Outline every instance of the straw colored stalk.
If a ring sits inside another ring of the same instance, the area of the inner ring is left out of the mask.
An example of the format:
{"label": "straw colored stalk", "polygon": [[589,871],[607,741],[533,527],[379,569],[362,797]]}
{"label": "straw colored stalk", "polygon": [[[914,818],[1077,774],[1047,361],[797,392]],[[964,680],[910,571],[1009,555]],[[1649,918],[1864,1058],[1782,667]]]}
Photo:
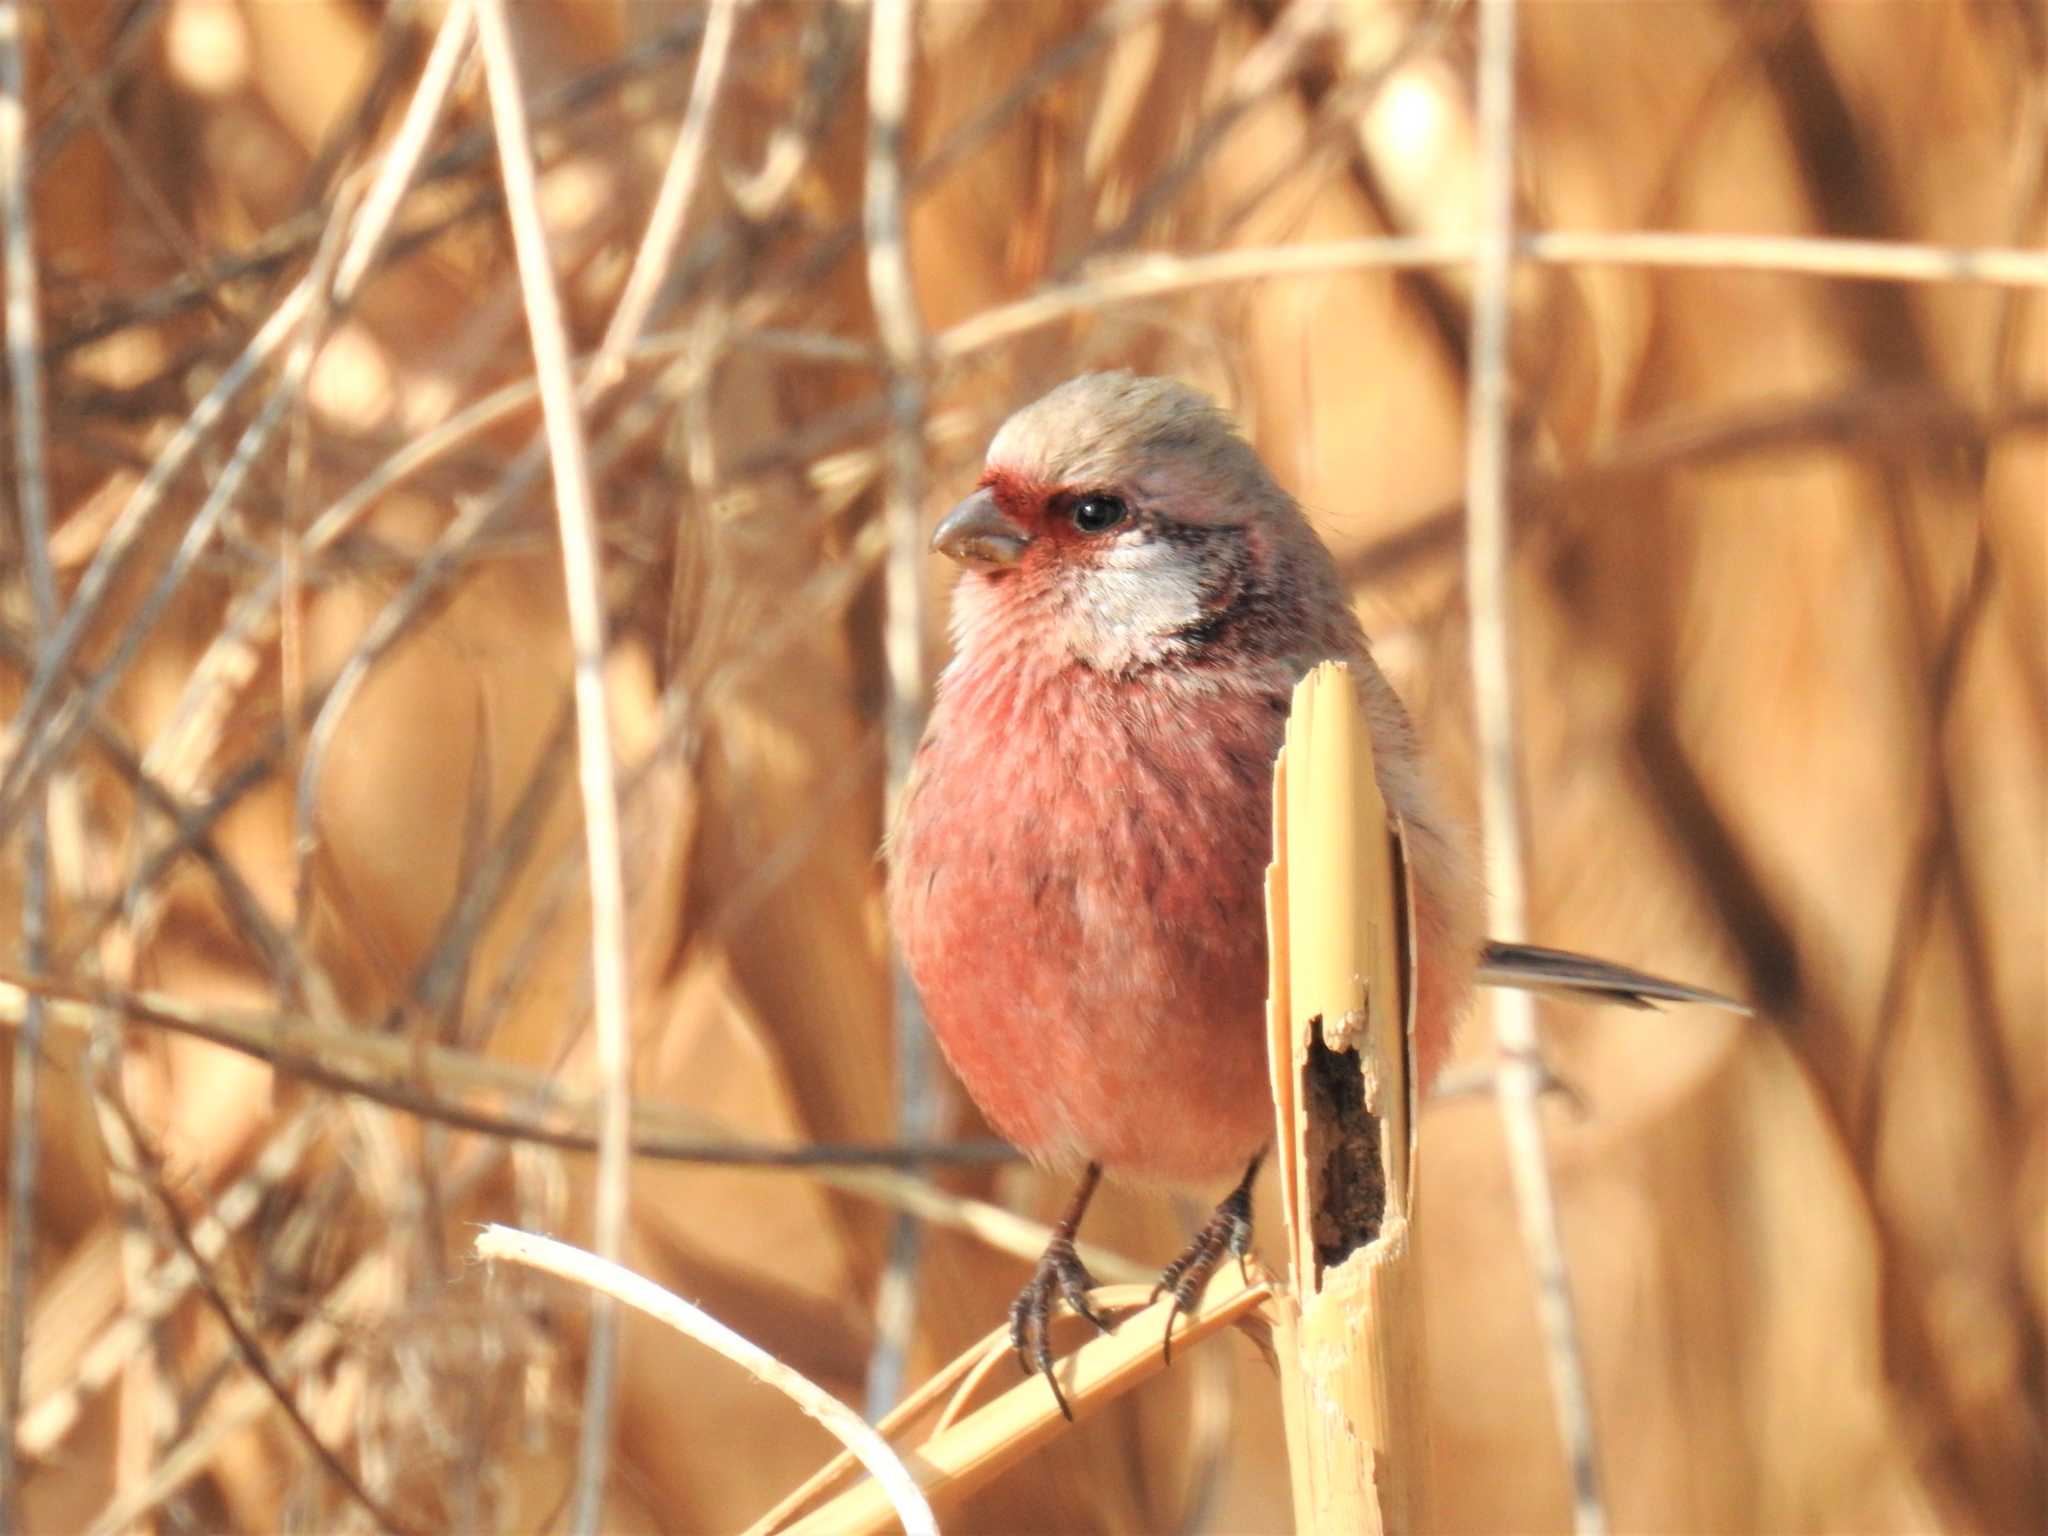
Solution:
{"label": "straw colored stalk", "polygon": [[[476,18],[526,319],[539,384],[561,545],[573,661],[578,780],[582,807],[591,918],[593,1007],[602,1102],[591,1220],[597,1256],[615,1263],[624,1246],[631,1159],[631,1042],[625,896],[617,782],[603,671],[606,643],[598,521],[563,309],[548,251],[522,83],[509,21],[502,0],[478,0]],[[600,1521],[610,1447],[611,1396],[617,1356],[617,1321],[607,1293],[594,1290],[577,1476],[569,1523],[576,1532],[594,1532]]]}
{"label": "straw colored stalk", "polygon": [[1269,873],[1270,1052],[1277,1121],[1276,1144],[1290,1283],[1275,1301],[1282,1396],[1298,1530],[1402,1532],[1424,1524],[1421,1479],[1426,1460],[1420,1282],[1414,1241],[1415,1087],[1410,1074],[1413,1020],[1400,914],[1407,894],[1401,841],[1376,785],[1369,731],[1348,668],[1326,663],[1298,686],[1275,781],[1275,861]]}
{"label": "straw colored stalk", "polygon": [[[880,1422],[880,1432],[897,1436],[898,1453],[915,1486],[942,1512],[950,1510],[1071,1429],[1045,1381],[1035,1374],[969,1414],[959,1411],[991,1372],[1007,1365],[1011,1352],[1006,1325],[970,1347]],[[1161,1345],[1173,1308],[1171,1296],[1153,1300],[1152,1285],[1098,1285],[1091,1298],[1098,1309],[1120,1319],[1113,1333],[1091,1337],[1059,1362],[1060,1382],[1078,1424],[1169,1368]],[[748,1536],[883,1536],[897,1519],[888,1489],[870,1477],[790,1523],[793,1518],[854,1469],[851,1456],[842,1456],[786,1498],[750,1529]],[[1214,1278],[1194,1310],[1175,1319],[1176,1358],[1235,1325],[1259,1335],[1259,1313],[1274,1291],[1263,1272],[1228,1266]],[[950,1393],[950,1400],[923,1438],[905,1448],[901,1433]]]}
{"label": "straw colored stalk", "polygon": [[492,1223],[476,1239],[476,1254],[483,1259],[501,1259],[527,1265],[582,1285],[635,1308],[712,1349],[784,1395],[836,1437],[871,1472],[886,1498],[891,1512],[908,1536],[937,1536],[931,1509],[886,1441],[847,1406],[782,1361],[686,1301],[641,1276],[573,1245]]}

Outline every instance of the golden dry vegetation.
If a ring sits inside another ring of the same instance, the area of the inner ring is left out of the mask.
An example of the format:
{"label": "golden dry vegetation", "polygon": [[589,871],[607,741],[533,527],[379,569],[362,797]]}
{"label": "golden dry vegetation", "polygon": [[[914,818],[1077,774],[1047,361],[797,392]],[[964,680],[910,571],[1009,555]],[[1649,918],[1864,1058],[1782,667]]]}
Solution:
{"label": "golden dry vegetation", "polygon": [[[56,0],[0,7],[22,30],[22,130],[0,179],[29,184],[39,335],[12,308],[0,643],[0,926],[8,1051],[14,1512],[23,1529],[552,1529],[566,1519],[585,1384],[586,1308],[558,1283],[469,1258],[484,1219],[592,1238],[593,1158],[602,1087],[562,546],[505,165],[506,75],[475,52],[466,0]],[[888,1143],[902,1128],[878,862],[891,724],[945,654],[941,572],[886,560],[957,495],[1004,411],[1084,366],[1171,370],[1226,398],[1344,561],[1375,643],[1467,807],[1474,754],[1459,555],[1477,150],[1470,9],[1357,0],[917,0],[901,163],[869,114],[870,40],[903,6],[477,0],[510,24],[547,247],[582,385],[608,641],[601,672],[622,807],[625,990],[638,1114],[624,1257],[853,1403],[901,1341],[883,1277],[906,1203],[925,1216],[904,1373],[912,1385],[997,1323],[1041,1237],[976,1202],[1048,1218],[1065,1192],[1020,1165],[747,1168],[673,1155],[737,1141]],[[2048,307],[2038,269],[1971,270],[1926,250],[1887,281],[1810,271],[1795,245],[1641,256],[1536,250],[1512,287],[1514,611],[1533,935],[1756,998],[1756,1021],[1545,1007],[1547,1054],[1584,1102],[1546,1111],[1613,1522],[1621,1530],[2023,1531],[2048,1519]],[[2039,252],[2048,233],[2048,17],[2021,2],[1526,0],[1519,11],[1516,220],[1524,230],[1822,237]],[[1568,1494],[1497,1124],[1484,1099],[1446,1098],[1423,1114],[1418,1239],[1427,1313],[1429,1526],[1477,1532],[1561,1528]],[[949,1530],[1265,1531],[1291,1520],[1274,1377],[1251,1343],[1223,1334],[939,1518]],[[780,1398],[656,1324],[625,1319],[605,1528],[724,1531],[752,1521],[838,1448]],[[1089,1217],[1102,1279],[1140,1278],[1181,1246],[1195,1202],[1112,1188]],[[1388,235],[1439,241],[1427,263],[1351,254],[1290,274],[1275,249]],[[427,131],[384,242],[356,251],[410,112]],[[647,237],[686,120],[703,134],[671,243]],[[909,285],[862,227],[905,175]],[[924,1113],[941,1140],[986,1134],[941,1072]],[[645,319],[615,320],[643,248]],[[1131,260],[1237,252],[1228,272]]]}

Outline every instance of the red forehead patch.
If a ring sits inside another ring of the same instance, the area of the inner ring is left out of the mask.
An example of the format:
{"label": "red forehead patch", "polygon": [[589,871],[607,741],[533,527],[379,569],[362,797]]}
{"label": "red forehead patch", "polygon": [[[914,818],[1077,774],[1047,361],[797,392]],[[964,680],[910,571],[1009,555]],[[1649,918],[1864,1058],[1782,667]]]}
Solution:
{"label": "red forehead patch", "polygon": [[1041,509],[1058,488],[1011,470],[990,466],[978,481],[978,487],[989,490],[1004,513],[1013,518],[1022,519]]}

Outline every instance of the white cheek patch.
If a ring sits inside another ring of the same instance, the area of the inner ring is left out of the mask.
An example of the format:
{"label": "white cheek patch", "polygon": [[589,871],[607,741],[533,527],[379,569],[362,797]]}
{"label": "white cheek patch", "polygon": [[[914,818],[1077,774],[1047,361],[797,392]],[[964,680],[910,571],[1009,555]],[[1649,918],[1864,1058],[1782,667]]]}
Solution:
{"label": "white cheek patch", "polygon": [[1063,627],[1072,650],[1098,667],[1114,668],[1150,659],[1158,654],[1166,638],[1202,620],[1206,570],[1196,549],[1137,533],[1117,539],[1075,582],[1074,601],[1063,615]]}

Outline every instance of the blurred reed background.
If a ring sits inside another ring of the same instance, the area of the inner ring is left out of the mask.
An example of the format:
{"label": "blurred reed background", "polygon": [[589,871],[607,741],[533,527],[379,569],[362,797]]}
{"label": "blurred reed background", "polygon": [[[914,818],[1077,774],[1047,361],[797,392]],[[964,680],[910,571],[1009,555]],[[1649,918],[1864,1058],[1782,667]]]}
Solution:
{"label": "blurred reed background", "polygon": [[[54,0],[7,6],[25,78],[0,180],[29,185],[40,335],[10,306],[0,899],[12,1076],[6,1329],[15,1518],[24,1529],[549,1529],[566,1519],[584,1384],[585,1307],[557,1284],[469,1262],[474,1223],[499,1218],[590,1240],[593,1159],[502,1128],[594,1129],[601,1084],[562,553],[492,103],[465,0]],[[2039,281],[1979,281],[1908,251],[1905,282],[1815,272],[1798,244],[1669,266],[1558,253],[1521,265],[1513,290],[1514,594],[1533,935],[1758,998],[1759,1020],[1549,1009],[1547,1053],[1585,1102],[1546,1111],[1613,1521],[1627,1530],[2022,1531],[2048,1521],[2048,624],[2048,307]],[[869,122],[870,30],[899,5],[519,0],[508,15],[571,347],[606,354],[583,388],[609,642],[602,673],[622,805],[633,1086],[646,1139],[889,1142],[902,1124],[878,863],[892,699],[943,662],[942,573],[916,554],[885,598],[883,565],[962,490],[1005,411],[1086,366],[1175,371],[1230,402],[1355,578],[1359,609],[1463,805],[1473,769],[1459,552],[1471,279],[1463,263],[1348,260],[1285,276],[1274,248],[1384,235],[1467,240],[1477,179],[1473,16],[1457,4],[923,0],[908,9],[907,283],[862,219],[891,196],[894,137]],[[2048,17],[2033,3],[1532,0],[1520,8],[1515,216],[1522,229],[1833,237],[2038,251],[2048,233]],[[972,1202],[1050,1216],[1064,1192],[1024,1168],[756,1169],[636,1159],[624,1256],[856,1404],[895,1323],[875,1320],[896,1209],[926,1214],[904,1370],[912,1384],[998,1321],[1037,1244]],[[1484,1099],[1442,1099],[1425,1115],[1422,1171],[1436,1526],[1510,1532],[1563,1526],[1568,1497],[1497,1127]],[[1211,1343],[948,1518],[959,1529],[1263,1532],[1290,1522],[1274,1378],[1248,1342]],[[607,1529],[729,1530],[754,1518],[836,1449],[782,1400],[662,1329],[624,1319]],[[1145,1273],[1180,1247],[1194,1205],[1112,1189],[1084,1230]],[[387,241],[352,251],[410,111],[425,134]],[[940,1071],[930,1134],[986,1134]],[[1250,253],[1221,281],[1129,256]],[[681,221],[629,282],[668,174]]]}

